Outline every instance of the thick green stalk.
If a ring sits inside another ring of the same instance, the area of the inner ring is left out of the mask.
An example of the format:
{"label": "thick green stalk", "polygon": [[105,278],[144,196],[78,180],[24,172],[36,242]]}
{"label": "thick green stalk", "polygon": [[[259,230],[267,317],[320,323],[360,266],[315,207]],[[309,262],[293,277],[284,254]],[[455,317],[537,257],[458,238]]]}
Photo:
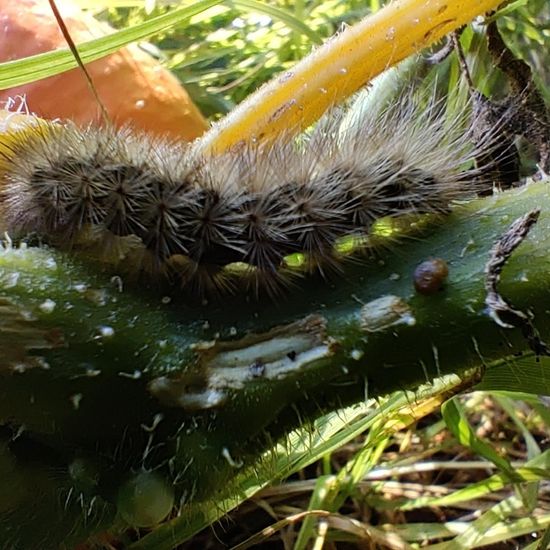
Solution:
{"label": "thick green stalk", "polygon": [[[486,313],[484,271],[494,241],[505,232],[513,220],[535,207],[542,207],[540,219],[505,267],[500,290],[516,308],[531,310],[542,338],[550,339],[550,272],[547,265],[550,242],[550,192],[543,182],[462,205],[440,223],[430,225],[422,234],[380,251],[376,258],[353,265],[336,281],[307,280],[277,304],[238,297],[193,307],[177,296],[143,288],[99,271],[80,259],[45,248],[6,249],[0,253],[0,437],[0,470],[6,479],[21,481],[4,484],[0,495],[0,538],[17,548],[79,540],[88,533],[120,521],[146,527],[162,520],[174,502],[192,503],[211,498],[235,476],[242,464],[251,463],[275,440],[304,421],[341,406],[398,389],[413,388],[439,375],[491,364],[530,350],[520,330],[502,328]],[[445,288],[430,297],[416,293],[412,284],[415,266],[431,257],[445,259],[450,269]],[[140,500],[140,491],[152,506],[147,509]]]}

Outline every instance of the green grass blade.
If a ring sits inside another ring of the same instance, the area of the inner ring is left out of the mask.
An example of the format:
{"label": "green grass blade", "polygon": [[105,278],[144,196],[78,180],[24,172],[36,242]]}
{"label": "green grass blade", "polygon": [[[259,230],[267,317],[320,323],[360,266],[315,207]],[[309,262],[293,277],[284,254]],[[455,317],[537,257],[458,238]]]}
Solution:
{"label": "green grass blade", "polygon": [[[474,548],[486,547],[490,545],[495,545],[494,548],[498,548],[497,544],[503,542],[526,535],[529,535],[550,528],[550,514],[544,514],[537,517],[528,517],[510,521],[501,521],[495,524],[489,529],[483,533],[478,533],[474,543],[472,537],[472,543],[462,541],[456,544],[452,541],[429,546],[430,550],[470,550]],[[548,546],[543,546],[539,549],[536,545],[536,550],[547,550]],[[527,550],[528,546],[523,549]]]}
{"label": "green grass blade", "polygon": [[320,35],[309,27],[303,22],[286,10],[279,8],[264,2],[260,2],[256,0],[232,0],[235,5],[259,12],[284,22],[288,27],[297,32],[306,36],[315,44],[321,44],[323,40]]}
{"label": "green grass blade", "polygon": [[[492,492],[498,491],[511,483],[506,474],[500,473],[478,482],[469,485],[450,494],[439,497],[422,497],[415,499],[411,499],[400,505],[391,507],[402,510],[410,510],[425,507],[451,506],[466,501],[478,499]],[[526,463],[525,466],[516,469],[516,478],[524,483],[544,480],[548,480],[550,476],[550,450],[542,453]]]}
{"label": "green grass blade", "polygon": [[475,452],[493,463],[505,473],[509,476],[510,480],[518,481],[514,470],[508,461],[496,452],[493,447],[476,436],[470,424],[458,399],[454,398],[446,402],[442,407],[442,411],[443,417],[449,428],[460,444],[467,446]]}
{"label": "green grass blade", "polygon": [[[106,36],[78,44],[78,49],[84,64],[104,57],[133,42],[144,39],[152,35],[166,30],[179,23],[220,3],[222,0],[199,0],[188,6],[179,8],[126,29],[120,30]],[[5,62],[0,64],[0,89],[7,89],[18,86],[67,71],[78,65],[69,49],[63,49],[35,55],[18,60]]]}
{"label": "green grass blade", "polygon": [[[78,44],[78,50],[84,63],[88,63],[106,56],[133,42],[145,39],[152,35],[164,31],[212,7],[224,3],[219,0],[199,0],[188,6],[181,7],[128,28],[120,30],[106,36]],[[67,48],[26,57],[22,59],[0,63],[0,89],[7,89],[21,85],[58,74],[76,67],[77,64],[71,52]],[[319,44],[323,41],[319,34],[311,29],[304,23],[285,10],[252,0],[235,0],[234,4],[244,8],[260,12],[280,20],[293,30],[307,36],[313,43]]]}
{"label": "green grass blade", "polygon": [[[308,507],[308,511],[319,510],[330,510],[332,507],[332,502],[339,489],[339,482],[337,476],[331,475],[327,476],[320,476],[316,481],[314,489],[312,493]],[[305,550],[308,546],[309,541],[315,537],[315,528],[317,524],[317,517],[313,515],[307,515],[303,521],[299,532],[295,542],[293,550]]]}
{"label": "green grass blade", "polygon": [[518,429],[524,439],[526,446],[528,459],[531,459],[540,454],[541,450],[536,440],[530,432],[528,428],[517,413],[517,403],[512,398],[501,395],[495,395],[494,398],[508,415]]}

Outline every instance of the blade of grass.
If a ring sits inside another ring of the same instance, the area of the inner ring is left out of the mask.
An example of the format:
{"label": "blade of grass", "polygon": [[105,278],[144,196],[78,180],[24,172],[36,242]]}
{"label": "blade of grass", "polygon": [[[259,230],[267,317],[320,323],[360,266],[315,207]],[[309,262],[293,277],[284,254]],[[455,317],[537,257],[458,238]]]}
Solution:
{"label": "blade of grass", "polygon": [[523,421],[522,421],[517,413],[517,403],[512,398],[502,395],[495,395],[494,399],[502,408],[514,423],[524,439],[527,451],[527,456],[529,460],[540,454],[541,450],[537,442]]}
{"label": "blade of grass", "polygon": [[439,548],[447,550],[467,550],[479,546],[485,535],[490,529],[494,528],[513,514],[521,513],[524,509],[522,500],[515,495],[500,502],[492,507],[469,525],[468,529],[463,533],[446,543],[432,546],[433,549]]}
{"label": "blade of grass", "polygon": [[[550,539],[549,527],[550,521],[550,513],[536,518],[524,518],[506,523],[500,522],[488,530],[480,541],[470,548],[476,548],[482,546],[499,543],[514,537],[533,533],[547,528],[542,538],[526,546],[521,550],[547,550]],[[384,525],[386,532],[394,532],[409,542],[420,542],[425,543],[431,540],[445,538],[466,533],[469,523],[460,521],[453,521],[442,523],[414,523],[399,525]],[[436,549],[443,550],[448,548],[448,542],[437,545],[423,546],[432,550]]]}
{"label": "blade of grass", "polygon": [[[422,497],[415,499],[411,499],[406,502],[401,504],[395,503],[396,504],[389,503],[388,507],[403,510],[411,510],[426,507],[451,506],[463,502],[480,498],[492,492],[498,491],[510,484],[510,480],[506,474],[500,473],[478,482],[469,485],[450,494],[439,497]],[[515,469],[516,478],[523,482],[531,482],[543,480],[547,480],[550,475],[550,450],[542,453],[526,463],[524,466]]]}
{"label": "blade of grass", "polygon": [[[314,489],[312,493],[308,507],[308,511],[319,510],[325,510],[328,512],[332,511],[331,506],[333,500],[339,489],[339,485],[338,478],[333,475],[328,476],[321,476],[317,478]],[[309,515],[304,519],[294,545],[293,550],[305,550],[310,540],[315,539],[315,527],[317,524],[317,516]]]}
{"label": "blade of grass", "polygon": [[[541,454],[541,449],[533,436],[525,424],[519,417],[516,411],[516,404],[511,398],[501,395],[499,396],[494,396],[495,401],[500,405],[514,423],[524,439],[527,451],[527,458],[531,459]],[[535,482],[524,487],[522,493],[524,497],[526,506],[531,510],[536,507],[539,495],[539,483]]]}
{"label": "blade of grass", "polygon": [[[191,5],[175,9],[165,14],[155,17],[126,29],[120,30],[106,36],[79,44],[78,51],[84,63],[88,63],[106,56],[133,42],[144,39],[152,35],[166,30],[216,5],[221,4],[221,0],[199,0]],[[39,54],[18,60],[0,63],[0,89],[7,89],[61,73],[78,66],[71,51],[67,49],[61,49],[50,52]],[[319,44],[323,41],[318,34],[304,23],[285,10],[263,4],[254,0],[234,0],[233,4],[268,15],[283,22],[291,29],[307,36],[314,44]]]}
{"label": "blade of grass", "polygon": [[[106,36],[79,44],[78,49],[83,62],[88,63],[106,56],[114,52],[132,42],[144,39],[152,35],[166,30],[179,23],[220,3],[222,0],[199,0],[191,5],[176,9],[126,29],[120,30]],[[77,62],[69,49],[63,49],[31,56],[18,60],[0,63],[0,89],[8,89],[64,72],[77,66]]]}
{"label": "blade of grass", "polygon": [[[352,455],[351,459],[340,471],[337,476],[322,476],[323,482],[319,485],[319,479],[311,496],[308,509],[323,509],[333,512],[338,511],[345,501],[355,490],[357,483],[365,477],[368,472],[377,464],[390,438],[385,431],[385,418],[375,423],[369,430],[367,437],[360,450]],[[295,544],[294,550],[305,550],[310,540],[314,538],[314,528],[316,524],[315,518],[307,518],[302,525]]]}
{"label": "blade of grass", "polygon": [[549,547],[550,547],[550,527],[548,527],[544,533],[543,537],[537,542],[539,543],[532,543],[537,545],[536,546],[537,550],[544,550]]}
{"label": "blade of grass", "polygon": [[530,532],[541,530],[548,525],[547,521],[550,520],[550,515],[544,517],[527,517],[511,522],[505,521],[511,516],[525,511],[522,500],[515,495],[500,502],[492,507],[479,518],[470,524],[464,532],[450,541],[430,546],[430,550],[467,550],[515,538]]}
{"label": "blade of grass", "polygon": [[255,0],[233,0],[233,3],[238,6],[251,10],[259,12],[281,21],[286,24],[289,28],[308,37],[314,44],[322,44],[322,39],[318,33],[313,30],[287,10],[275,7],[266,3]]}
{"label": "blade of grass", "polygon": [[474,452],[492,462],[499,468],[513,481],[519,481],[516,477],[516,473],[508,461],[497,453],[490,445],[476,436],[472,428],[458,399],[454,398],[443,405],[442,410],[443,417],[447,425],[460,444],[470,448]]}

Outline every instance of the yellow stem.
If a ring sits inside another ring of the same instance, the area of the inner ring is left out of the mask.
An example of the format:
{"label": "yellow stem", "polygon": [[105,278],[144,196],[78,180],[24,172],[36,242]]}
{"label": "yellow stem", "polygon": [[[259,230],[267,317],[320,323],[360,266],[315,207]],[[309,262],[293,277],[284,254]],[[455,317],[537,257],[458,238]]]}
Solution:
{"label": "yellow stem", "polygon": [[381,72],[415,52],[427,46],[476,17],[498,7],[502,0],[396,0],[381,10],[337,35],[298,63],[293,69],[274,79],[248,98],[201,138],[200,145],[202,152],[217,153],[251,140],[269,140],[284,132],[297,132],[313,123],[331,106],[341,101],[356,91]]}

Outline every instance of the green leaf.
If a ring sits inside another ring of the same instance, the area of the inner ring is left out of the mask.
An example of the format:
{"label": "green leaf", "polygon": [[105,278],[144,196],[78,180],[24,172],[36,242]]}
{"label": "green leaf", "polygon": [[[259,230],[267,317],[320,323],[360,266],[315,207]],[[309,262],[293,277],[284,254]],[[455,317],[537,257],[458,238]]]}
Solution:
{"label": "green leaf", "polygon": [[467,419],[463,409],[457,398],[453,398],[442,405],[442,415],[447,425],[460,444],[467,446],[474,452],[485,458],[493,463],[500,469],[509,476],[511,481],[520,481],[516,473],[510,463],[496,452],[491,445],[486,443],[476,436],[470,424]]}

